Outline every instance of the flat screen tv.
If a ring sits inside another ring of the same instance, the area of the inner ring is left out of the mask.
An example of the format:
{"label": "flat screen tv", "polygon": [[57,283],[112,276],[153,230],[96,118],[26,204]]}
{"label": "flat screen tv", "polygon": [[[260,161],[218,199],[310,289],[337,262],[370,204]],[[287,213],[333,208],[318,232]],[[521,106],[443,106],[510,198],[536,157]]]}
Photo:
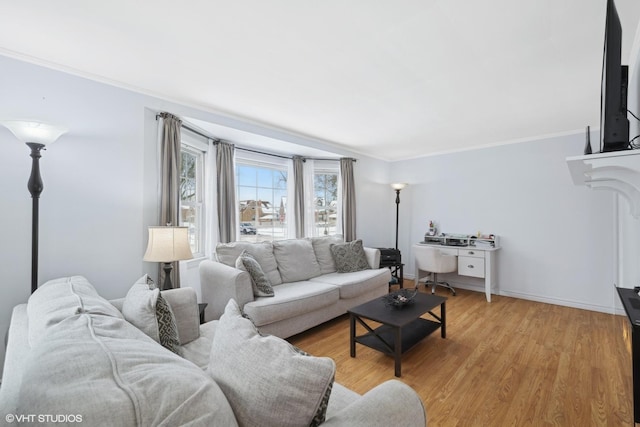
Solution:
{"label": "flat screen tv", "polygon": [[622,30],[621,23],[613,0],[607,0],[605,36],[601,88],[601,102],[600,147],[602,152],[609,152],[629,149],[629,121],[627,117],[627,101],[628,67],[621,64]]}

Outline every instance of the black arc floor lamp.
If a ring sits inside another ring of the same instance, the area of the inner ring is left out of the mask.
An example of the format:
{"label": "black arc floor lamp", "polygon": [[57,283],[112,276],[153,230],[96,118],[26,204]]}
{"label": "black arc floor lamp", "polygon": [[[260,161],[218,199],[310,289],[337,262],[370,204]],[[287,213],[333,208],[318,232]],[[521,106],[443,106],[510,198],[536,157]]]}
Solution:
{"label": "black arc floor lamp", "polygon": [[398,241],[399,219],[399,214],[400,194],[401,190],[405,188],[409,184],[405,183],[395,183],[390,185],[395,190],[396,194],[396,201],[395,199],[396,207],[396,221],[395,242],[395,249],[398,250]]}
{"label": "black arc floor lamp", "polygon": [[32,245],[31,286],[31,293],[35,292],[38,287],[38,250],[39,220],[39,199],[43,189],[43,181],[40,173],[39,160],[41,157],[41,151],[45,149],[45,146],[54,142],[63,134],[67,132],[67,129],[38,122],[28,121],[8,120],[10,121],[1,121],[0,123],[11,131],[17,139],[25,143],[31,149],[32,165],[31,173],[28,182],[28,189],[32,198]]}

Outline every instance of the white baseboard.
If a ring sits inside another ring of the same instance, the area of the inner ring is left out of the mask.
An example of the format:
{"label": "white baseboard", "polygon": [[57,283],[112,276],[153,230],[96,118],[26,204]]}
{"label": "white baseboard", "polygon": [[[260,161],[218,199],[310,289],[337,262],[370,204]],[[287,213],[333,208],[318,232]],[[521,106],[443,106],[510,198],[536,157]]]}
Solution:
{"label": "white baseboard", "polygon": [[[498,289],[497,292],[492,292],[492,294],[497,295],[533,301],[550,304],[563,306],[611,314],[626,316],[623,308],[612,307],[592,304],[587,304],[583,302],[558,298],[554,298],[526,293],[502,290]],[[484,293],[485,291],[484,286],[480,286],[471,284],[458,282],[454,280],[447,280],[454,288],[458,288],[468,290]],[[414,276],[405,276],[405,279],[414,280]]]}

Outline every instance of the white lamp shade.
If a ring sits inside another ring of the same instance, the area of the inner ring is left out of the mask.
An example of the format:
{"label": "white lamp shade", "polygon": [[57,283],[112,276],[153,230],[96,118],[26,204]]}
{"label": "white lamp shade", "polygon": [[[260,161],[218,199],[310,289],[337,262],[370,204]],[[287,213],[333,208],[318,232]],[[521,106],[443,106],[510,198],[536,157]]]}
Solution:
{"label": "white lamp shade", "polygon": [[193,257],[188,239],[188,227],[174,227],[168,226],[166,227],[149,227],[149,237],[147,249],[143,259],[150,262],[171,262],[181,260],[192,259]]}
{"label": "white lamp shade", "polygon": [[408,184],[406,183],[395,183],[391,184],[391,186],[394,190],[401,190],[407,187]]}
{"label": "white lamp shade", "polygon": [[14,134],[16,138],[25,143],[37,143],[45,145],[55,142],[60,136],[68,131],[66,128],[56,126],[32,121],[9,120],[7,121],[0,121],[0,123],[7,128]]}

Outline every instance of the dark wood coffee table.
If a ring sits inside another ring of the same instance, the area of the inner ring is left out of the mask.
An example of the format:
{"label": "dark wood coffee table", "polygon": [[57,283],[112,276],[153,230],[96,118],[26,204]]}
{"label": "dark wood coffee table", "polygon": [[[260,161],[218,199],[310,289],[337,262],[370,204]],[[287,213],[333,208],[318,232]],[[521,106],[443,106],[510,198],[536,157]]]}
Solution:
{"label": "dark wood coffee table", "polygon": [[[389,307],[383,298],[378,298],[348,310],[350,317],[350,357],[356,357],[356,342],[395,357],[395,377],[401,377],[401,358],[403,354],[428,335],[440,328],[442,338],[446,338],[446,302],[447,298],[430,294],[418,293],[415,297],[413,303],[401,308]],[[368,332],[363,335],[356,336],[356,321],[362,325]],[[366,323],[365,319],[383,324],[375,329]],[[430,311],[440,305],[440,317]],[[420,317],[426,313],[427,313],[436,321]]]}

